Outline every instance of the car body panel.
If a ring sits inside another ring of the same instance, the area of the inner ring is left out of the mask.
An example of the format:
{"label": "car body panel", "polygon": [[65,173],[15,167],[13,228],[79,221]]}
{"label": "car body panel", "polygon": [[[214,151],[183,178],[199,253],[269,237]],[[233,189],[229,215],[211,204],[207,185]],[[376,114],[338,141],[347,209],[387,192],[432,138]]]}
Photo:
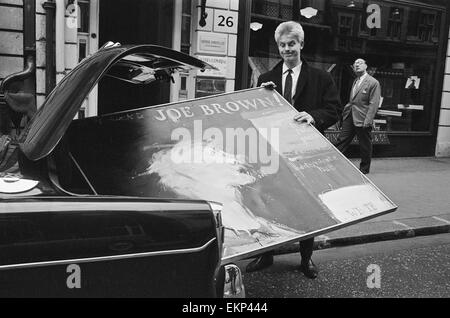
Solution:
{"label": "car body panel", "polygon": [[[169,202],[131,198],[88,197],[84,198],[32,197],[25,199],[0,200],[0,287],[0,295],[4,297],[23,296],[131,296],[171,297],[186,296],[210,297],[215,296],[214,278],[220,258],[221,243],[217,240],[216,223],[210,207],[206,202],[173,201]],[[74,265],[79,266],[82,276],[80,280],[83,286],[80,290],[70,288],[65,282],[69,276],[67,270]]]}

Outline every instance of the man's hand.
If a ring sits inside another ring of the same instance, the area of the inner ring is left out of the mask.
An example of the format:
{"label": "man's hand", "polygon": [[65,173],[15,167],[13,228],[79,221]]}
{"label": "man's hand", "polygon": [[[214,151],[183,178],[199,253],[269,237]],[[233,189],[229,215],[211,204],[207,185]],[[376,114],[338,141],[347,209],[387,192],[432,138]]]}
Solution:
{"label": "man's hand", "polygon": [[261,88],[262,87],[269,89],[274,89],[276,88],[276,84],[274,82],[270,81],[269,82],[265,82],[261,84]]}
{"label": "man's hand", "polygon": [[301,112],[294,117],[294,120],[298,122],[310,124],[315,124],[314,118],[309,114],[308,113],[303,111],[304,112]]}
{"label": "man's hand", "polygon": [[368,128],[372,126],[372,125],[373,124],[364,122],[363,124],[363,128]]}

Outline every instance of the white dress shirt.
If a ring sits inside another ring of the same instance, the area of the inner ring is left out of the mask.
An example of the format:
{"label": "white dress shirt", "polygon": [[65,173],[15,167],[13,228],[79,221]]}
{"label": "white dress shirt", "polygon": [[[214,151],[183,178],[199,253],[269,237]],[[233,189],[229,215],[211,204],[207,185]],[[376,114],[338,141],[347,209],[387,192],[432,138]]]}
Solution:
{"label": "white dress shirt", "polygon": [[[300,62],[296,67],[292,68],[292,72],[293,71],[291,75],[292,77],[292,95],[291,97],[295,96],[298,79],[300,74],[301,70],[302,63]],[[283,94],[284,96],[285,82],[286,78],[288,73],[289,67],[284,64],[283,62],[282,77],[282,88]]]}
{"label": "white dress shirt", "polygon": [[364,79],[367,75],[367,72],[365,72],[362,76],[357,79],[353,88],[352,93],[352,97],[354,97],[356,93],[357,88],[359,88],[359,87],[364,80]]}

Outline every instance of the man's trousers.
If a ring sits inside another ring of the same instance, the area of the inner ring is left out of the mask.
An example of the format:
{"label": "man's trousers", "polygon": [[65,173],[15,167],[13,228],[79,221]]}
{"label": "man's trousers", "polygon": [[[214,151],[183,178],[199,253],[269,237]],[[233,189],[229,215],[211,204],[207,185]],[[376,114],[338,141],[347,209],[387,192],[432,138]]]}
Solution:
{"label": "man's trousers", "polygon": [[370,172],[370,168],[372,153],[372,135],[371,137],[372,127],[370,126],[365,128],[355,126],[353,122],[352,114],[349,114],[344,120],[342,126],[338,139],[335,145],[341,152],[345,152],[356,134],[359,142],[360,156],[361,156],[360,171],[365,174]]}
{"label": "man's trousers", "polygon": [[310,260],[313,253],[314,237],[308,239],[300,241],[300,252],[302,260],[302,262],[306,262]]}

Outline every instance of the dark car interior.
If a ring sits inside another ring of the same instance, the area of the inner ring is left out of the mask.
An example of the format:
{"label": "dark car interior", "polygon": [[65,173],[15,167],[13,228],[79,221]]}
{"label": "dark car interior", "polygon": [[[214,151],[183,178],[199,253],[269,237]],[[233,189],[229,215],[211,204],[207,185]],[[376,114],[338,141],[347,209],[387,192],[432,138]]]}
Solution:
{"label": "dark car interior", "polygon": [[[141,55],[134,54],[126,57],[112,67],[107,74],[99,83],[98,114],[100,115],[129,110],[142,107],[161,104],[169,102],[168,97],[168,92],[170,88],[170,82],[173,82],[172,74],[174,70],[169,67],[171,62],[158,60],[151,56]],[[158,85],[145,85],[155,81],[159,81]]]}

